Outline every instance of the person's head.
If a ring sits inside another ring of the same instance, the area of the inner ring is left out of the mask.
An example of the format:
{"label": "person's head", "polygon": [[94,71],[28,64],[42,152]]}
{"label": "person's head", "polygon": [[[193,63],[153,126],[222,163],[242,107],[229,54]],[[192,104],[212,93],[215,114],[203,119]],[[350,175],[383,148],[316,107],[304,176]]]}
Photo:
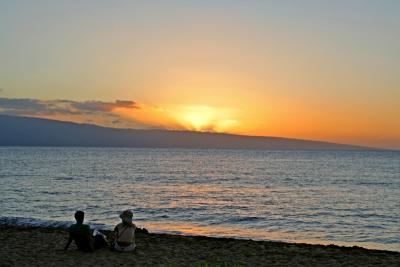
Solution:
{"label": "person's head", "polygon": [[133,213],[131,210],[127,210],[123,211],[120,215],[120,219],[121,218],[123,223],[127,224],[131,224],[132,223]]}
{"label": "person's head", "polygon": [[84,220],[84,212],[79,210],[75,212],[75,218],[77,223],[81,223],[82,224]]}

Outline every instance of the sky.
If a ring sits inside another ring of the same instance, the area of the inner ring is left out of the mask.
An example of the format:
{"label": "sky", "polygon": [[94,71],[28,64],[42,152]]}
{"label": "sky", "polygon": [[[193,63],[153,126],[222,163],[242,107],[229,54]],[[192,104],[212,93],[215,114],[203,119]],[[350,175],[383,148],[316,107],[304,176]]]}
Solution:
{"label": "sky", "polygon": [[400,149],[400,1],[383,0],[377,1],[367,0],[241,1],[235,0],[171,1],[45,1],[1,0],[0,5],[0,113],[56,119],[123,128],[157,128],[175,130],[209,131],[262,136],[277,136]]}

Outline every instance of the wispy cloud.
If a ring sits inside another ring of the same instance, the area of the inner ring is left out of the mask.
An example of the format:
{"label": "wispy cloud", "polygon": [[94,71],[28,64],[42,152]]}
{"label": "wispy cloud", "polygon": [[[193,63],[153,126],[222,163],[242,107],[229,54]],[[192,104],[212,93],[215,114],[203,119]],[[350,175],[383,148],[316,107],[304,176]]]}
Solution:
{"label": "wispy cloud", "polygon": [[83,101],[83,102],[67,100],[44,100],[25,98],[0,98],[0,112],[9,114],[18,115],[80,115],[98,113],[108,113],[118,108],[135,109],[139,108],[138,104],[134,101],[122,100],[118,100],[114,102],[94,101]]}
{"label": "wispy cloud", "polygon": [[127,100],[117,100],[114,102],[90,101],[81,102],[77,102],[69,101],[70,105],[74,108],[81,111],[88,112],[108,112],[112,111],[117,108],[123,108],[132,109],[139,108],[139,107],[136,102]]}
{"label": "wispy cloud", "polygon": [[0,113],[11,115],[40,117],[76,121],[76,122],[97,123],[103,125],[110,125],[118,127],[141,127],[133,121],[125,118],[121,118],[120,114],[114,111],[121,109],[132,111],[140,109],[139,105],[137,102],[129,100],[117,100],[112,102],[92,100],[88,101],[56,100],[44,100],[28,98],[0,98]]}

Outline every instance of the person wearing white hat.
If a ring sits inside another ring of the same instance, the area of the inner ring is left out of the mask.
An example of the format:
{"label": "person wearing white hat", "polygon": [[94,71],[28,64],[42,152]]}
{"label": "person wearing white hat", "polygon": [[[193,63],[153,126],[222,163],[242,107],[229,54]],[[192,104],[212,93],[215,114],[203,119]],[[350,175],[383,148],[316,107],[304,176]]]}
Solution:
{"label": "person wearing white hat", "polygon": [[122,219],[122,222],[117,225],[114,229],[115,235],[116,237],[113,246],[116,251],[126,252],[130,251],[134,251],[136,247],[135,240],[135,232],[136,228],[135,224],[133,224],[132,220],[133,214],[131,210],[126,210],[121,213],[119,217]]}

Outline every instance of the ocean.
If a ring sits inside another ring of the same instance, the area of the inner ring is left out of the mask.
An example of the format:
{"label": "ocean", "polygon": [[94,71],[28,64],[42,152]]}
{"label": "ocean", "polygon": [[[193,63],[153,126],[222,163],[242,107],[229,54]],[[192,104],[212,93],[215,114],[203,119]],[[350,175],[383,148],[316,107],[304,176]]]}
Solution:
{"label": "ocean", "polygon": [[134,213],[134,221],[138,226],[147,228],[151,232],[238,238],[341,245],[400,251],[400,152],[388,151],[293,151],[237,150],[105,148],[29,147],[0,147],[0,223],[37,226],[54,226],[67,227],[73,220],[74,212],[79,209],[85,211],[87,220],[93,227],[110,229],[119,222],[118,214],[125,209],[131,209]]}

